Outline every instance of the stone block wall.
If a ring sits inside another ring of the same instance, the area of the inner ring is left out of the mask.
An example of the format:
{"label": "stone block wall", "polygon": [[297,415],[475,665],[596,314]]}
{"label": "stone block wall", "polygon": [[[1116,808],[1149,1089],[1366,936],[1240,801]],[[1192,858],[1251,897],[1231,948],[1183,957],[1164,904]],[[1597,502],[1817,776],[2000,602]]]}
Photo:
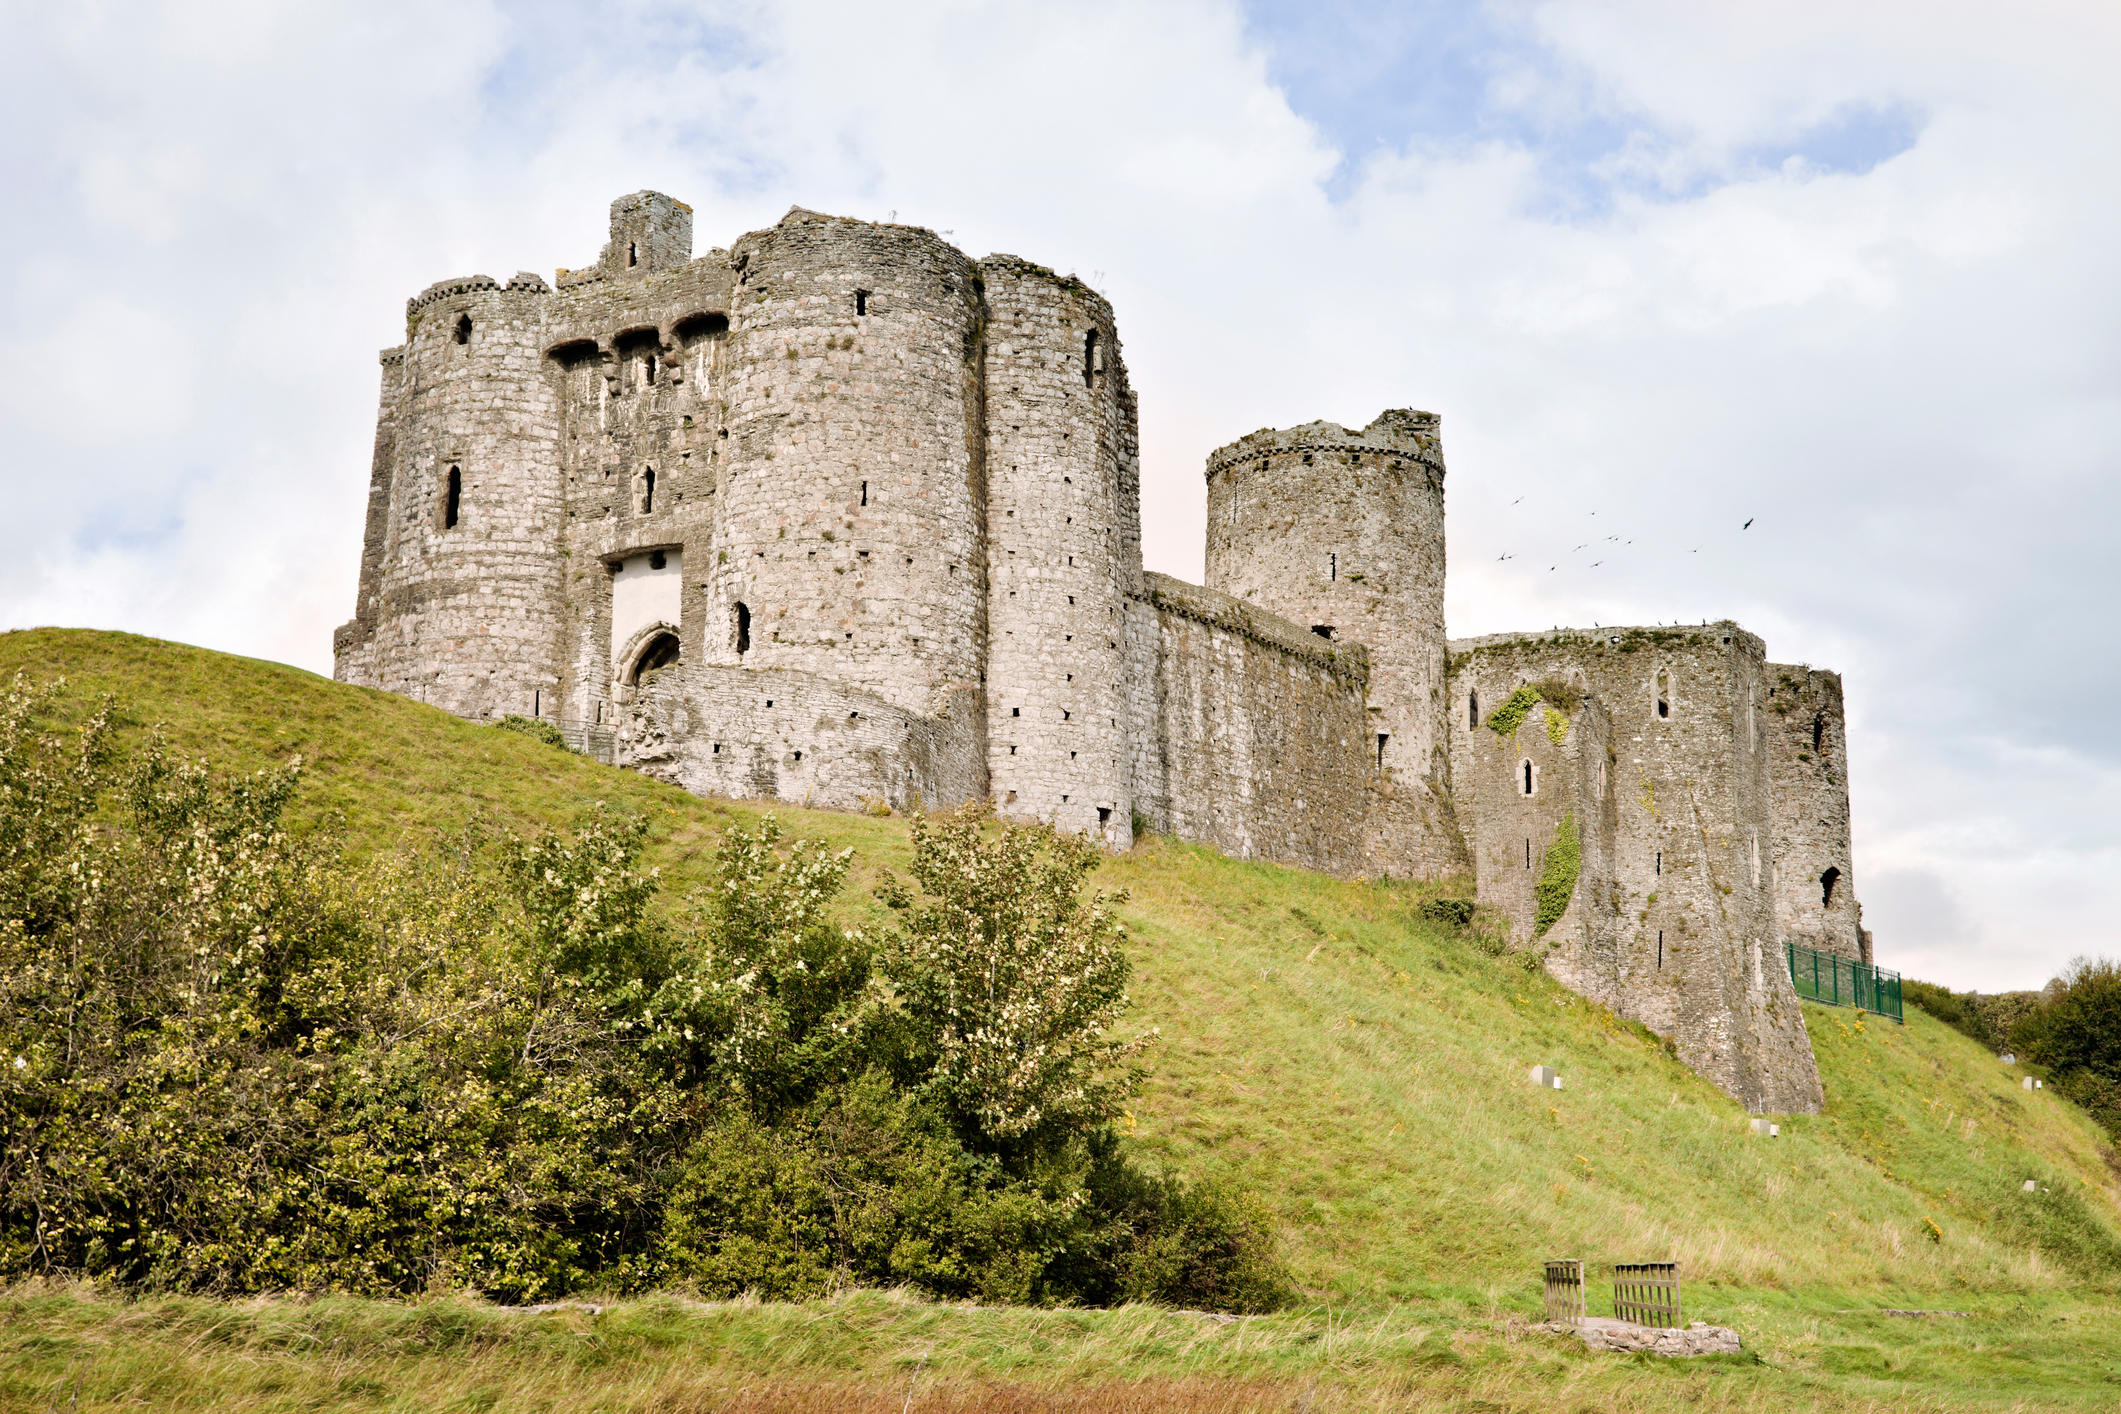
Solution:
{"label": "stone block wall", "polygon": [[1779,933],[1786,941],[1870,963],[1854,883],[1842,683],[1838,674],[1798,665],[1767,664],[1767,721],[1772,797],[1776,920]]}
{"label": "stone block wall", "polygon": [[[1574,964],[1590,994],[1616,996],[1615,1009],[1674,1039],[1681,1057],[1756,1111],[1816,1112],[1820,1087],[1799,1003],[1789,982],[1774,917],[1773,840],[1763,645],[1736,625],[1725,623],[1683,629],[1623,628],[1503,636],[1452,642],[1447,694],[1458,816],[1480,822],[1475,857],[1483,895],[1511,896],[1504,874],[1518,858],[1488,822],[1522,816],[1522,765],[1545,754],[1520,725],[1511,748],[1498,747],[1487,721],[1523,685],[1547,683],[1594,700],[1610,727],[1605,786],[1611,797],[1610,884],[1606,899],[1582,898],[1582,961]],[[1578,751],[1571,794],[1585,802],[1584,777],[1594,768]]]}
{"label": "stone block wall", "polygon": [[1360,645],[1328,643],[1289,622],[1233,597],[1150,573],[1139,601],[1147,640],[1153,632],[1156,736],[1142,773],[1153,786],[1138,797],[1154,828],[1214,846],[1239,858],[1268,859],[1345,875],[1361,871],[1368,657]]}

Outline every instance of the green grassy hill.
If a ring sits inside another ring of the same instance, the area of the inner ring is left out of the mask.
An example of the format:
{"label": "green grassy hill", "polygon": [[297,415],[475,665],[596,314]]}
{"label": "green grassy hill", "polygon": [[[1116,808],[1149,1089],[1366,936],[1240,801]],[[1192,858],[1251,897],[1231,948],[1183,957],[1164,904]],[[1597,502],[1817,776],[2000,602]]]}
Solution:
{"label": "green grassy hill", "polygon": [[[1151,1083],[1129,1117],[1138,1143],[1176,1168],[1241,1177],[1281,1215],[1290,1262],[1306,1294],[1337,1309],[1388,1311],[1420,1301],[1467,1316],[1535,1312],[1541,1259],[1680,1260],[1692,1316],[1775,1333],[1792,1359],[1880,1374],[1948,1336],[1837,1328],[1832,1313],[1871,1306],[1950,1307],[2007,1324],[1970,1341],[2002,1361],[2010,1311],[2040,1311],[2044,1325],[2104,1311],[2121,1277],[2121,1185],[2104,1135],[2058,1096],[2020,1090],[2017,1076],[1968,1039],[1910,1008],[1906,1027],[1844,1010],[1805,1007],[1828,1098],[1824,1115],[1782,1118],[1780,1139],[1753,1137],[1740,1107],[1675,1061],[1648,1034],[1418,914],[1421,886],[1341,881],[1154,838],[1100,870],[1100,886],[1129,892],[1137,1021],[1162,1030]],[[352,850],[370,852],[445,834],[472,817],[517,830],[565,824],[597,800],[647,817],[655,861],[676,894],[702,879],[717,833],[767,807],[707,800],[389,695],[336,684],[294,669],[120,634],[43,630],[0,635],[0,675],[60,676],[119,697],[135,730],[160,721],[181,751],[245,771],[300,755],[309,767],[297,817],[337,823]],[[904,820],[774,808],[792,832],[856,848],[860,862],[846,907],[870,911],[865,881],[909,854]],[[1524,1082],[1532,1064],[1557,1066],[1568,1087],[1555,1093]]]}

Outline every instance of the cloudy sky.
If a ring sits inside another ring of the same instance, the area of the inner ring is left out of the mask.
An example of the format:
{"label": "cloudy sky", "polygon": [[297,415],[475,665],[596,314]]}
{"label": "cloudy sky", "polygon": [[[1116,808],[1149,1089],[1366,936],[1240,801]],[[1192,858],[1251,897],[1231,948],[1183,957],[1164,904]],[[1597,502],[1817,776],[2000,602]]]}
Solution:
{"label": "cloudy sky", "polygon": [[652,186],[693,204],[701,249],[773,221],[791,204],[937,227],[974,255],[1007,250],[1080,274],[1112,296],[1141,406],[1150,566],[1199,577],[1205,452],[1254,428],[1417,405],[1442,414],[1449,468],[1451,631],[1734,617],[1767,638],[1773,657],[1840,669],[1850,693],[1858,888],[1887,966],[1961,987],[2036,986],[2075,953],[2121,953],[2121,691],[2116,656],[2121,352],[2121,8],[2099,3],[1360,3],[1337,1],[792,4],[105,3],[9,4],[0,81],[0,624],[120,627],[330,671],[330,629],[351,613],[380,348],[401,338],[403,299],[444,275],[583,265],[596,256],[612,196]]}

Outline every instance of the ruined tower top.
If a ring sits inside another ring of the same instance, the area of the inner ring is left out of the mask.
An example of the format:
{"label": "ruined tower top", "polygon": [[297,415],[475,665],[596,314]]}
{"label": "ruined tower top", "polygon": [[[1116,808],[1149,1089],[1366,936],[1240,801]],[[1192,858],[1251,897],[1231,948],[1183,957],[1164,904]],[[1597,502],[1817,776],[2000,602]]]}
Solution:
{"label": "ruined tower top", "polygon": [[692,207],[660,192],[643,190],[615,199],[610,206],[610,239],[602,253],[600,265],[608,278],[638,277],[686,264],[692,256]]}

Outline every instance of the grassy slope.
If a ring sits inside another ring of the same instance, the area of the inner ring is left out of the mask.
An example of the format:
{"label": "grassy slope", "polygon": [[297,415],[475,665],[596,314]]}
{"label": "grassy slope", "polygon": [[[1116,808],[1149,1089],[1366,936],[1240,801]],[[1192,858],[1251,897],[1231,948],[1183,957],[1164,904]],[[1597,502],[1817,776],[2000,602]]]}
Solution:
{"label": "grassy slope", "polygon": [[[1535,1307],[1539,1259],[1566,1254],[1604,1261],[1678,1257],[1688,1278],[1689,1315],[1779,1332],[1791,1357],[1887,1366],[1937,1342],[1997,1352],[2015,1336],[1863,1336],[1825,1314],[1850,1305],[1952,1306],[1996,1315],[2031,1301],[2050,1321],[2102,1307],[2121,1273],[2121,1194],[2094,1126],[2056,1097],[2019,1091],[2015,1076],[1967,1039],[1911,1009],[1907,1027],[1806,1007],[1829,1098],[1824,1116],[1783,1120],[1780,1140],[1752,1138],[1737,1106],[1610,1015],[1415,918],[1418,887],[1343,882],[1155,839],[1101,871],[1102,885],[1129,890],[1140,1020],[1163,1029],[1155,1078],[1135,1109],[1137,1138],[1184,1169],[1239,1175],[1280,1207],[1297,1276],[1317,1298],[1380,1312],[1408,1299],[1464,1314]],[[339,686],[297,670],[118,634],[40,631],[0,635],[0,677],[22,669],[120,693],[136,722],[164,721],[180,749],[247,770],[299,753],[311,764],[302,804],[308,818],[342,817],[350,846],[363,852],[442,834],[472,816],[515,830],[562,824],[595,799],[648,816],[656,861],[679,889],[700,878],[718,830],[760,807],[708,801],[384,694]],[[780,808],[791,829],[858,848],[865,872],[905,859],[905,822]],[[1535,1062],[1558,1066],[1569,1088],[1535,1091],[1522,1078]]]}

